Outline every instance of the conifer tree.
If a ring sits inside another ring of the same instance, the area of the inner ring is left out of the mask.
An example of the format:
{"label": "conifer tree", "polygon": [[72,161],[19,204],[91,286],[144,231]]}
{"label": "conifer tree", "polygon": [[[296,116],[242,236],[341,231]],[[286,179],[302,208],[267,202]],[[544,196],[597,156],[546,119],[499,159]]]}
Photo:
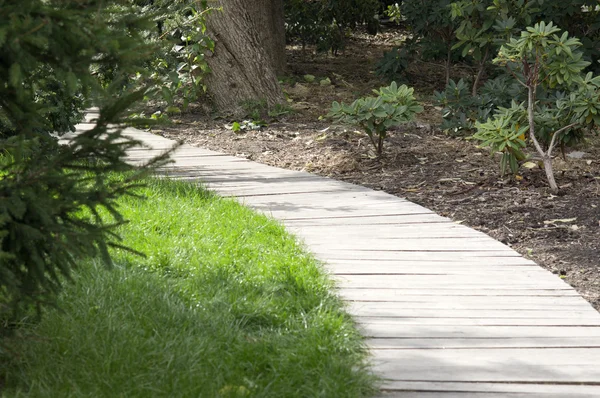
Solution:
{"label": "conifer tree", "polygon": [[[83,258],[99,255],[110,265],[108,247],[122,245],[113,231],[115,226],[124,221],[115,206],[115,200],[121,195],[128,194],[136,183],[133,177],[118,181],[110,176],[110,172],[132,170],[124,161],[125,151],[138,143],[124,136],[122,130],[129,107],[144,96],[145,89],[126,89],[128,79],[153,50],[143,39],[143,33],[156,28],[156,24],[148,18],[132,12],[128,0],[0,0],[0,333],[17,311],[50,303],[64,281]],[[99,106],[99,116],[90,130],[75,136],[70,145],[59,145],[55,132],[73,131],[85,107],[92,105]],[[154,160],[153,165],[162,160],[164,156]]]}

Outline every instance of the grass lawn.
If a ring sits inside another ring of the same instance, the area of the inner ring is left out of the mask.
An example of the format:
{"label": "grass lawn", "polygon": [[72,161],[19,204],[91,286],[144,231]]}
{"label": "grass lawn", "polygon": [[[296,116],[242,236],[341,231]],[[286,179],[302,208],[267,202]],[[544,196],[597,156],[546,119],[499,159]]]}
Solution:
{"label": "grass lawn", "polygon": [[10,342],[14,352],[10,359],[0,357],[1,397],[29,396],[34,397],[360,397],[372,394],[376,381],[366,367],[366,354],[361,337],[338,299],[330,293],[332,285],[315,260],[308,254],[277,224],[231,201],[218,198],[188,184],[162,180],[150,180],[148,187],[140,190],[148,199],[123,198],[119,207],[131,223],[123,227],[121,233],[127,245],[147,254],[146,259],[120,251],[114,253],[116,267],[110,272],[94,261],[81,267],[75,277],[76,283],[67,287],[59,299],[60,310],[48,310],[41,322],[24,326],[19,337]]}

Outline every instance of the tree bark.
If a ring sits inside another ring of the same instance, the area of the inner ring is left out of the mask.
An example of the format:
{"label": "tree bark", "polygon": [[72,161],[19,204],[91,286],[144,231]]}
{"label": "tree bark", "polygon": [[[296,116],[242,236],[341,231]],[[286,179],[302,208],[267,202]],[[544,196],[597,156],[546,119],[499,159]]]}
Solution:
{"label": "tree bark", "polygon": [[[260,29],[263,25],[259,25],[259,30],[263,37],[268,55],[277,75],[281,75],[285,72],[287,67],[285,50],[286,48],[285,27],[284,10],[284,0],[264,0],[264,11],[260,12],[259,17],[268,17],[265,26],[268,26],[268,29]],[[258,11],[262,11],[259,7]]]}
{"label": "tree bark", "polygon": [[283,102],[283,94],[279,85],[276,72],[285,65],[285,34],[283,26],[283,8],[279,11],[279,6],[284,7],[281,0],[214,0],[209,2],[209,6],[223,9],[211,12],[207,18],[207,31],[215,42],[214,52],[205,57],[211,72],[206,78],[207,88],[219,110],[239,115],[243,112],[242,103],[249,101],[264,101],[268,107]]}

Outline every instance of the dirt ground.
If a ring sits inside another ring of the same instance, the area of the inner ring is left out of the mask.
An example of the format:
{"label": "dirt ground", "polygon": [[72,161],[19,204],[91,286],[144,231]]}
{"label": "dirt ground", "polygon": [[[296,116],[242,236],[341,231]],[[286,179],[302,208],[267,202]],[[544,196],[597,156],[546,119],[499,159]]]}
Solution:
{"label": "dirt ground", "polygon": [[[516,177],[500,177],[497,156],[493,156],[470,140],[448,136],[436,127],[440,119],[440,111],[431,105],[432,91],[443,88],[444,72],[442,65],[420,62],[410,67],[407,83],[415,87],[426,108],[417,121],[393,130],[387,139],[383,158],[375,157],[367,137],[349,127],[332,125],[328,120],[319,117],[326,114],[332,101],[350,101],[384,84],[373,73],[375,64],[383,52],[403,39],[397,32],[374,36],[355,35],[344,52],[338,56],[316,55],[290,47],[288,57],[291,73],[282,82],[292,113],[267,119],[267,126],[259,130],[235,132],[228,128],[235,121],[206,114],[199,109],[173,118],[174,124],[155,128],[155,132],[170,138],[278,167],[306,171],[361,185],[409,199],[442,215],[486,233],[560,276],[578,290],[595,308],[600,309],[600,139],[591,136],[588,143],[566,151],[566,156],[555,158],[555,170],[561,191],[558,196],[552,195],[547,187],[543,169],[525,169]],[[309,83],[302,78],[307,74],[315,75],[315,80]],[[318,82],[328,77],[332,84],[322,85]],[[456,73],[466,73],[458,67]]]}

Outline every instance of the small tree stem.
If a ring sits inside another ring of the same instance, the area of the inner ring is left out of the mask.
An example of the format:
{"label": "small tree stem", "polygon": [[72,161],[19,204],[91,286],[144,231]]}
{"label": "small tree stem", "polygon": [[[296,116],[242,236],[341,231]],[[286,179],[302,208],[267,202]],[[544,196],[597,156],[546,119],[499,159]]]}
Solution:
{"label": "small tree stem", "polygon": [[472,95],[474,98],[477,94],[479,83],[483,74],[485,70],[485,64],[488,58],[489,54],[489,47],[488,47],[481,62],[480,61],[478,72],[474,80],[474,82],[472,88]]}
{"label": "small tree stem", "polygon": [[534,111],[535,101],[535,96],[536,86],[532,85],[528,85],[528,106],[527,110],[528,112],[529,134],[532,141],[535,147],[538,152],[542,157],[546,155],[545,151],[543,149],[540,144],[535,135]]}
{"label": "small tree stem", "polygon": [[377,151],[379,150],[378,147],[377,142],[374,140],[372,132],[371,134],[367,134],[375,150]]}
{"label": "small tree stem", "polygon": [[556,144],[556,139],[558,135],[559,134],[563,131],[575,126],[580,123],[576,122],[575,123],[569,124],[569,125],[562,128],[561,128],[553,133],[551,141],[547,152],[549,156],[550,156]]}
{"label": "small tree stem", "polygon": [[543,158],[544,169],[552,192],[553,193],[555,194],[559,192],[559,190],[558,186],[554,177],[552,163],[552,158],[549,156]]}
{"label": "small tree stem", "polygon": [[527,81],[532,83],[528,85],[528,113],[529,131],[530,137],[536,149],[541,156],[544,165],[544,169],[552,192],[556,194],[559,190],[553,174],[552,160],[550,153],[546,153],[542,148],[535,135],[534,113],[535,97],[536,86],[535,83],[537,79],[530,76]]}
{"label": "small tree stem", "polygon": [[447,49],[447,56],[445,68],[445,75],[446,85],[448,85],[450,80],[450,69],[452,52],[452,48],[451,43],[449,43]]}

